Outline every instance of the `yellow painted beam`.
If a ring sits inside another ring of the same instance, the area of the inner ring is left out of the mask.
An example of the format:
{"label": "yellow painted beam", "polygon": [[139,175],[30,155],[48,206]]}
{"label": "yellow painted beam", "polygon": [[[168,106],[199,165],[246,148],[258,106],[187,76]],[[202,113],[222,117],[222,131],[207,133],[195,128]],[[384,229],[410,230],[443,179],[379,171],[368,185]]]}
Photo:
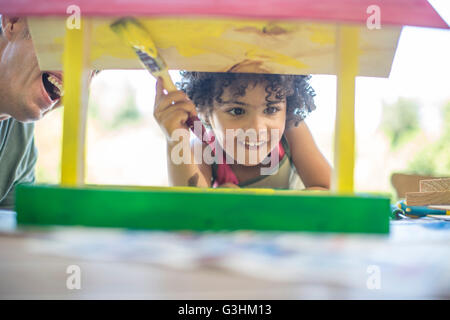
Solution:
{"label": "yellow painted beam", "polygon": [[[232,69],[244,72],[255,72],[285,74],[336,74],[335,60],[337,31],[335,22],[317,22],[294,20],[258,20],[234,18],[178,17],[141,17],[136,17],[149,31],[158,51],[167,64],[169,69],[212,72],[221,72]],[[365,24],[358,24],[360,40],[361,60],[359,76],[388,77],[402,27],[385,25],[379,30],[369,30]],[[117,17],[92,17],[91,66],[95,69],[143,69],[133,51],[129,47],[124,45],[110,27]],[[61,70],[63,43],[60,39],[64,36],[65,17],[46,17],[40,16],[27,19],[40,65],[43,70]]]}
{"label": "yellow painted beam", "polygon": [[61,171],[61,185],[68,186],[84,185],[85,167],[85,140],[88,92],[88,84],[89,76],[88,63],[89,51],[88,40],[90,33],[90,21],[82,19],[80,29],[66,29],[64,44],[63,63],[64,96],[63,97],[64,114],[63,127],[63,137]]}
{"label": "yellow painted beam", "polygon": [[337,60],[337,96],[334,151],[334,169],[332,185],[332,190],[339,193],[354,193],[354,187],[355,144],[355,78],[358,73],[359,57],[359,32],[358,27],[346,25],[338,26],[337,37],[337,52],[336,56]]}

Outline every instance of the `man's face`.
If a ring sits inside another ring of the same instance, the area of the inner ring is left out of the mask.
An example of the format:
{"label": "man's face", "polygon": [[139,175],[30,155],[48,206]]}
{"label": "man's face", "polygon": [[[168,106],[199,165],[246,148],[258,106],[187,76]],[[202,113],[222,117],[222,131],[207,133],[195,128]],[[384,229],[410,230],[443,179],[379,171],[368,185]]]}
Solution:
{"label": "man's face", "polygon": [[0,116],[8,115],[22,122],[38,120],[47,112],[57,105],[61,101],[62,81],[62,72],[44,71],[40,70],[31,37],[30,37],[25,19],[10,18],[2,16],[3,31],[2,40],[2,49],[0,59],[0,109]]}

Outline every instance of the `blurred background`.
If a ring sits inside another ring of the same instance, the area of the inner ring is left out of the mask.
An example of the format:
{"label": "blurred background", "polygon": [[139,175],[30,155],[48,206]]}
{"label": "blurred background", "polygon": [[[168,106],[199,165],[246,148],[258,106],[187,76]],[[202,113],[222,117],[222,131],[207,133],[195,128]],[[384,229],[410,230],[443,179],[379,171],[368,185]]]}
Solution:
{"label": "blurred background", "polygon": [[[356,134],[357,144],[356,153],[355,186],[357,191],[393,192],[389,177],[394,172],[450,177],[450,31],[427,28],[403,27],[389,79],[358,77],[356,83]],[[164,136],[152,116],[155,92],[155,80],[145,70],[105,70],[98,74],[92,82],[89,102],[87,138],[87,184],[152,185],[167,186],[166,153]],[[312,75],[311,83],[316,93],[315,101],[318,108],[309,115],[306,121],[312,132],[318,145],[328,160],[333,164],[333,143],[336,100],[336,77],[329,75]],[[49,114],[36,124],[36,140],[39,152],[36,174],[38,183],[59,183],[63,110],[59,109]],[[450,20],[450,2],[446,0],[435,0],[430,2],[448,24]],[[171,73],[174,83],[180,79],[179,72],[173,69]]]}

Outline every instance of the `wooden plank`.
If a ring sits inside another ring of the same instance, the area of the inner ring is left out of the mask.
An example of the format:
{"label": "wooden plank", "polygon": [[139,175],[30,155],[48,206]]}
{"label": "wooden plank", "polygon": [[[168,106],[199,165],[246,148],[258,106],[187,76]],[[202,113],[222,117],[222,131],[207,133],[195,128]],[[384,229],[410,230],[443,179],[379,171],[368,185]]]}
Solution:
{"label": "wooden plank", "polygon": [[420,192],[420,180],[438,179],[442,177],[420,175],[412,174],[396,173],[391,174],[391,181],[392,185],[396,191],[397,195],[397,198],[402,199],[400,198],[405,198],[407,192]]}
{"label": "wooden plank", "polygon": [[63,97],[64,112],[63,127],[63,138],[61,159],[61,184],[69,186],[80,185],[84,183],[85,171],[85,138],[87,117],[89,72],[88,68],[89,62],[89,49],[90,21],[82,19],[80,29],[66,29],[63,60],[64,64],[64,89],[65,93]]}
{"label": "wooden plank", "polygon": [[406,193],[406,204],[409,206],[418,206],[441,205],[447,205],[450,201],[450,191],[445,191],[441,192],[410,192]]}
{"label": "wooden plank", "polygon": [[431,209],[445,210],[450,211],[450,204],[446,204],[448,205],[429,205],[428,207]]}
{"label": "wooden plank", "polygon": [[229,0],[225,1],[197,0],[135,0],[131,1],[115,0],[47,0],[43,1],[27,0],[16,1],[6,0],[0,0],[0,13],[7,15],[25,15],[29,16],[38,15],[57,15],[67,17],[67,8],[72,5],[77,5],[81,10],[83,16],[126,16],[130,15],[147,16],[163,15],[168,16],[187,16],[242,17],[261,19],[271,18],[276,19],[296,19],[365,24],[372,11],[367,12],[370,6],[376,4],[380,11],[382,28],[388,25],[409,25],[427,27],[449,28],[446,23],[426,0],[385,0],[381,1],[365,0],[323,0],[319,1],[305,0]]}
{"label": "wooden plank", "polygon": [[439,179],[421,180],[420,183],[420,192],[444,191],[450,191],[450,178],[447,178],[443,179]]}
{"label": "wooden plank", "polygon": [[[338,74],[336,54],[338,25],[331,23],[317,23],[301,21],[256,20],[213,18],[154,18],[138,18],[149,32],[159,52],[171,70],[183,70],[203,72],[241,72],[291,74]],[[364,25],[355,25],[359,30],[359,40],[357,49],[359,54],[358,67],[358,76],[388,77],[400,34],[401,28],[385,26],[378,30],[370,30]],[[111,18],[92,18],[91,48],[90,61],[93,69],[143,69],[134,51],[127,47],[111,29],[109,25],[117,19]],[[61,70],[61,65],[66,18],[56,17],[27,18],[41,70]]]}
{"label": "wooden plank", "polygon": [[340,26],[338,31],[337,62],[338,67],[336,117],[334,151],[334,166],[332,184],[332,190],[341,193],[353,193],[354,189],[354,173],[355,151],[355,78],[358,73],[359,58],[358,45],[359,29],[353,26]]}
{"label": "wooden plank", "polygon": [[95,227],[105,227],[158,230],[193,230],[197,231],[244,230],[336,232],[367,233],[389,233],[390,200],[386,197],[365,195],[357,196],[338,195],[319,192],[261,190],[196,188],[192,187],[174,188],[169,187],[147,188],[80,187],[70,187],[21,185],[16,188],[16,208],[18,223],[22,225],[77,225]]}

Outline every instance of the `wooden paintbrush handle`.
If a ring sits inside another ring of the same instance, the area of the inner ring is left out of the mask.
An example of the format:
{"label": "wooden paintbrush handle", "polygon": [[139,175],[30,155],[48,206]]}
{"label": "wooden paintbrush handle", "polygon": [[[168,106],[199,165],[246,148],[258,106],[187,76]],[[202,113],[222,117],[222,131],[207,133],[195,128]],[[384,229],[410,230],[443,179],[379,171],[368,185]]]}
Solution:
{"label": "wooden paintbrush handle", "polygon": [[173,82],[167,69],[166,70],[158,74],[157,77],[159,76],[160,77],[163,79],[163,88],[167,90],[167,92],[171,92],[176,91],[178,90],[174,83]]}

